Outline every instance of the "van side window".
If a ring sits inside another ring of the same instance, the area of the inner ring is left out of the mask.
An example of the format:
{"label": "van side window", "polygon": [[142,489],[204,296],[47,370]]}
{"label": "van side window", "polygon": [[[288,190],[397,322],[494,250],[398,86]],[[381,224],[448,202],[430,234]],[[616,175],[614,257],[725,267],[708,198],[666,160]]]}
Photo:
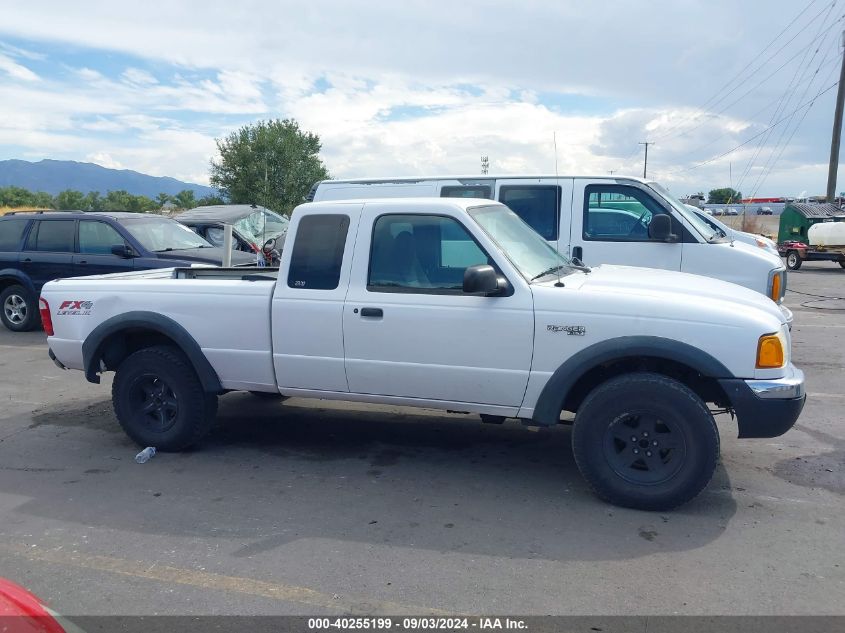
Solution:
{"label": "van side window", "polygon": [[0,252],[15,252],[18,250],[22,236],[29,221],[28,219],[8,219],[0,222]]}
{"label": "van side window", "polygon": [[665,213],[664,209],[646,193],[635,188],[621,185],[601,184],[586,186],[585,192],[583,231],[583,239],[594,241],[631,241],[635,242],[650,241],[648,227],[654,215]]}
{"label": "van side window", "polygon": [[27,250],[50,252],[70,253],[74,252],[75,230],[75,220],[40,220],[30,232],[27,243]]}
{"label": "van side window", "polygon": [[492,199],[491,187],[487,185],[463,185],[459,186],[443,186],[440,194],[442,198],[477,198]]}
{"label": "van side window", "polygon": [[292,288],[327,290],[332,290],[338,287],[343,256],[350,220],[347,215],[307,215],[300,220],[293,245],[288,276],[288,286]]}
{"label": "van side window", "polygon": [[427,215],[385,215],[378,218],[374,224],[367,286],[368,290],[378,292],[413,292],[425,294],[462,294],[464,272],[468,266],[493,263],[465,228],[453,218]]}
{"label": "van side window", "polygon": [[499,201],[507,206],[546,240],[556,240],[558,236],[560,210],[561,188],[555,185],[505,185],[500,188]]}

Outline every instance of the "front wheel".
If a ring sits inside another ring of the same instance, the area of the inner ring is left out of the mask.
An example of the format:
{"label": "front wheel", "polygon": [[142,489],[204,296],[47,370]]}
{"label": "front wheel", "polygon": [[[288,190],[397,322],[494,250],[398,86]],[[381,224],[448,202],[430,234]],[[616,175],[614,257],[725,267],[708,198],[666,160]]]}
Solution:
{"label": "front wheel", "polygon": [[113,406],[120,425],[131,439],[142,446],[152,446],[161,451],[178,451],[197,443],[210,430],[217,408],[217,397],[205,392],[197,375],[187,358],[176,348],[168,346],[156,346],[135,351],[121,363],[114,378],[112,389]]}
{"label": "front wheel", "polygon": [[620,376],[598,386],[589,394],[577,412],[572,433],[573,454],[579,469],[598,496],[615,505],[644,510],[668,510],[691,500],[708,484],[715,470],[719,453],[719,434],[712,415],[703,402],[694,392],[681,383],[662,375],[642,372]]}
{"label": "front wheel", "polygon": [[803,261],[797,252],[793,250],[788,252],[786,258],[786,265],[789,270],[797,270],[801,268]]}
{"label": "front wheel", "polygon": [[840,266],[840,267],[845,268],[845,260],[838,262]]}

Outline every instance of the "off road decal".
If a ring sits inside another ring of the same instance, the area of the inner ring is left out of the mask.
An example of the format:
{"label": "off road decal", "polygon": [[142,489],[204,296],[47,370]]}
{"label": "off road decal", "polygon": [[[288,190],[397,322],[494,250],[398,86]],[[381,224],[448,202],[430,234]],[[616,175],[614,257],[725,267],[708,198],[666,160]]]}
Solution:
{"label": "off road decal", "polygon": [[57,316],[86,316],[91,314],[91,310],[95,302],[83,300],[65,300],[60,305],[56,313]]}

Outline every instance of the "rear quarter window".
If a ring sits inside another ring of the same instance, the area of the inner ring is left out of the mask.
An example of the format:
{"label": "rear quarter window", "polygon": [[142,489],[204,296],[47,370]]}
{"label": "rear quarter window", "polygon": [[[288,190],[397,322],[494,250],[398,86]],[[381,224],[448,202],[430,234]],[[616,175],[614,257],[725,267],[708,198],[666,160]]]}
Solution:
{"label": "rear quarter window", "polygon": [[0,221],[0,251],[6,252],[19,250],[20,243],[29,221],[28,219],[8,219]]}
{"label": "rear quarter window", "polygon": [[307,215],[300,220],[294,240],[288,275],[288,286],[292,288],[319,290],[332,290],[338,287],[345,244],[350,221],[347,215]]}

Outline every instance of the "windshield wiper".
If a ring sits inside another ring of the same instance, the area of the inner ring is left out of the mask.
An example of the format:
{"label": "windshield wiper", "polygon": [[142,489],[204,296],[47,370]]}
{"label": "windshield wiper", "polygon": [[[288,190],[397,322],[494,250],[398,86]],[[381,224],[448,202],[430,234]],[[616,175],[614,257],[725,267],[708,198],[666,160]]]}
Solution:
{"label": "windshield wiper", "polygon": [[564,264],[560,264],[562,265],[557,265],[549,268],[531,278],[530,281],[532,282],[544,276],[557,272],[562,269],[569,267]]}

